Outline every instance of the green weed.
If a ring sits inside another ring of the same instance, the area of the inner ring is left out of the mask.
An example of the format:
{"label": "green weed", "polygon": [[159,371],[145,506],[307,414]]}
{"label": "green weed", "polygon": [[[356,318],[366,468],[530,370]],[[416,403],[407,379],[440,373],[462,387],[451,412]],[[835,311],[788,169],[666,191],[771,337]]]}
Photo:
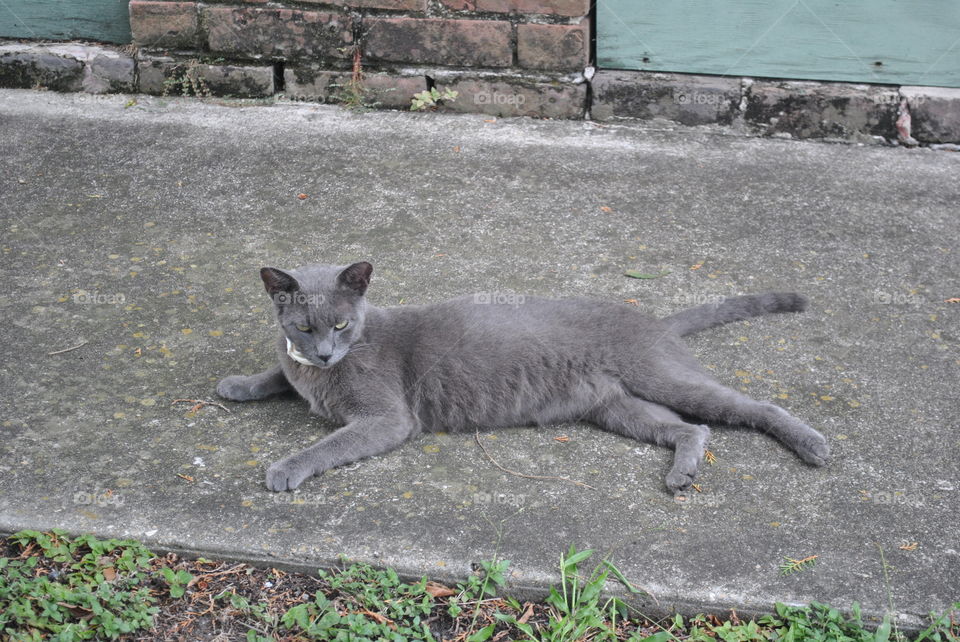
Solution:
{"label": "green weed", "polygon": [[442,104],[455,101],[459,95],[457,91],[445,89],[442,93],[432,86],[430,89],[414,94],[411,104],[410,111],[425,111],[429,109],[435,109]]}
{"label": "green weed", "polygon": [[53,639],[63,642],[98,638],[115,639],[123,634],[151,628],[158,609],[145,583],[152,553],[133,540],[99,540],[89,535],[70,538],[62,531],[51,532],[21,531],[8,540],[21,552],[18,557],[0,559],[0,637],[18,641]]}

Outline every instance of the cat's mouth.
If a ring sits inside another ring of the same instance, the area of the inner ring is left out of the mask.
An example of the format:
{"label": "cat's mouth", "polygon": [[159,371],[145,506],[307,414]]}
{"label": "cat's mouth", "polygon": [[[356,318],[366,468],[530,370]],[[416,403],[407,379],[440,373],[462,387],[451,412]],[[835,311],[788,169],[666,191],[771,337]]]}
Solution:
{"label": "cat's mouth", "polygon": [[315,367],[322,367],[306,358],[289,338],[286,338],[287,346],[287,353],[289,357],[295,361],[304,365]]}

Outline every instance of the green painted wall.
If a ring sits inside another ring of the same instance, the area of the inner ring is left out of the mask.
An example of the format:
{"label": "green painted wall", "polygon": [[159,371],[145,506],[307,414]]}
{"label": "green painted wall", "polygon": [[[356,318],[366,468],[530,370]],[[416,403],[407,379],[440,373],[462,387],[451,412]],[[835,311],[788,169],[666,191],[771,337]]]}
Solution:
{"label": "green painted wall", "polygon": [[118,43],[130,43],[131,37],[128,9],[128,0],[0,0],[0,37],[61,40],[82,39]]}
{"label": "green painted wall", "polygon": [[597,0],[597,59],[601,68],[783,78],[960,87],[960,0]]}

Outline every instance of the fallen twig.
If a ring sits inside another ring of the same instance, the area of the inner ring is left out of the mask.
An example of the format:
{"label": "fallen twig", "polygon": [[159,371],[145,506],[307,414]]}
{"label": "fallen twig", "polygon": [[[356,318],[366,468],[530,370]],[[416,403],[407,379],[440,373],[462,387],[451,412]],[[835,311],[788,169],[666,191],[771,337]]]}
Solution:
{"label": "fallen twig", "polygon": [[475,438],[478,445],[492,464],[502,471],[512,475],[525,478],[545,480],[564,481],[593,490],[597,489],[583,482],[566,477],[558,476],[547,476],[527,474],[509,469],[503,466],[492,457],[480,440],[479,431],[475,431]]}
{"label": "fallen twig", "polygon": [[190,411],[195,412],[207,405],[215,406],[223,410],[229,414],[231,411],[221,404],[220,403],[206,400],[192,399],[176,399],[171,402],[171,406],[178,403],[191,403],[195,404]]}
{"label": "fallen twig", "polygon": [[74,346],[59,350],[58,351],[48,352],[46,356],[52,356],[61,354],[75,350],[87,345],[90,341],[84,340],[84,341]]}

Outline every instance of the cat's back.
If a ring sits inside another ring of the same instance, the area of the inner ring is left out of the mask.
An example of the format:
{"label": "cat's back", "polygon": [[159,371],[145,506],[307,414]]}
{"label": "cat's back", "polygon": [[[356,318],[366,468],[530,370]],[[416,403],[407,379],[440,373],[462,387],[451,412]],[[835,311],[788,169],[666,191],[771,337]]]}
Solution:
{"label": "cat's back", "polygon": [[478,293],[431,304],[399,306],[379,309],[376,323],[381,340],[429,354],[436,350],[454,350],[461,357],[466,357],[470,348],[508,354],[518,347],[535,343],[547,351],[562,351],[575,353],[585,350],[593,352],[608,346],[622,346],[623,341],[634,343],[648,335],[660,336],[670,331],[662,321],[641,312],[637,307],[623,303],[587,298],[556,299],[530,295]]}
{"label": "cat's back", "polygon": [[616,328],[628,327],[634,330],[639,326],[660,326],[659,320],[644,314],[635,307],[621,303],[589,298],[570,298],[558,299],[536,296],[513,294],[479,293],[456,298],[435,306],[438,312],[463,325],[477,329],[488,329],[501,334],[510,331],[564,333],[568,330],[575,330],[581,336],[588,336],[596,332],[608,335]]}

